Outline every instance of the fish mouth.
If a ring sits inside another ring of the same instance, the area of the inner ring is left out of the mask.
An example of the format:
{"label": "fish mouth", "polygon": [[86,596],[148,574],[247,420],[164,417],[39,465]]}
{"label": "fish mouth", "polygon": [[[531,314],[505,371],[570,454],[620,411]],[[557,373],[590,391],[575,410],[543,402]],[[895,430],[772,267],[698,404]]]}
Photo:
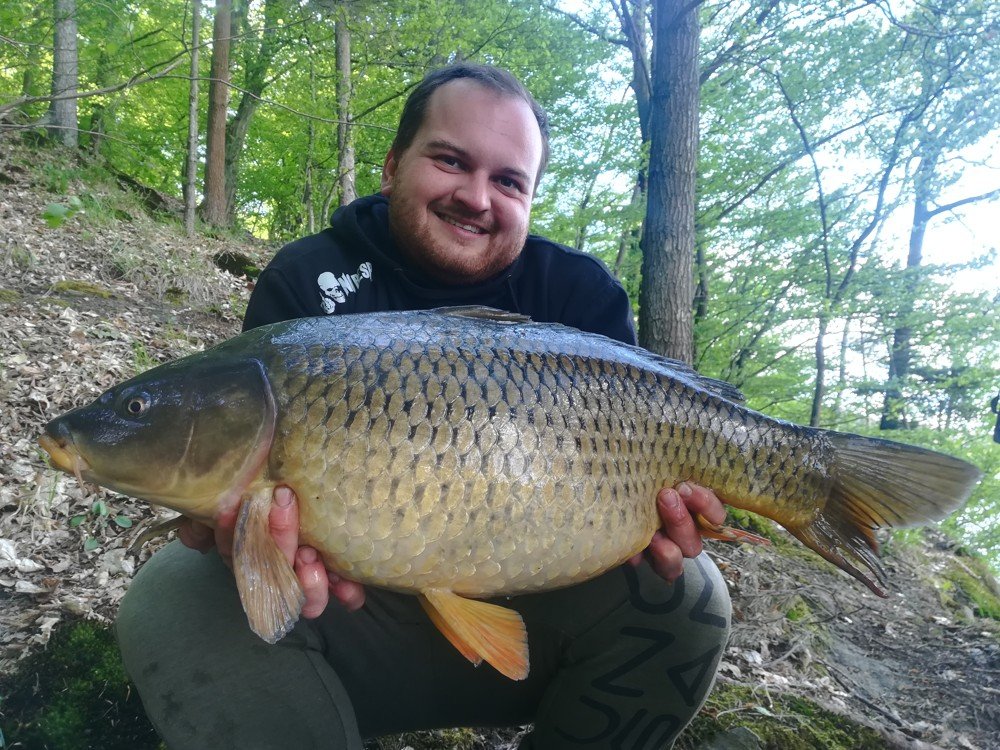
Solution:
{"label": "fish mouth", "polygon": [[48,453],[50,462],[54,467],[74,476],[82,483],[83,479],[83,473],[89,470],[90,466],[80,454],[71,441],[58,439],[48,434],[43,434],[39,439],[39,445]]}

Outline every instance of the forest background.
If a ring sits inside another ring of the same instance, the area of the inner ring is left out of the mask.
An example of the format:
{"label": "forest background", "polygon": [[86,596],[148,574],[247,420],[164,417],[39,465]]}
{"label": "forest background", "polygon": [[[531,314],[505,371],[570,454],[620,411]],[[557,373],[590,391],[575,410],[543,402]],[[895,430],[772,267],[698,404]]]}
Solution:
{"label": "forest background", "polygon": [[[199,203],[199,232],[248,231],[274,245],[322,229],[335,206],[378,189],[380,169],[406,95],[428,70],[461,59],[494,63],[510,69],[525,82],[552,117],[553,158],[534,205],[533,231],[600,257],[630,290],[645,343],[656,339],[648,289],[672,280],[642,270],[656,249],[642,230],[663,219],[664,201],[647,201],[651,157],[662,129],[663,84],[681,58],[654,54],[682,41],[694,49],[698,130],[685,146],[696,156],[694,230],[690,240],[690,356],[698,370],[741,387],[753,408],[796,422],[913,442],[967,458],[985,471],[972,501],[944,524],[1000,567],[1000,446],[991,442],[990,398],[1000,390],[1000,267],[994,242],[1000,183],[1000,7],[987,1],[949,3],[725,0],[686,3],[621,0],[561,2],[465,0],[220,0],[214,5],[182,0],[153,3],[7,0],[0,8],[0,135],[43,133],[157,193]],[[53,222],[95,200],[83,192],[54,207]],[[686,12],[699,24],[662,23]],[[193,95],[197,128],[188,129]]]}

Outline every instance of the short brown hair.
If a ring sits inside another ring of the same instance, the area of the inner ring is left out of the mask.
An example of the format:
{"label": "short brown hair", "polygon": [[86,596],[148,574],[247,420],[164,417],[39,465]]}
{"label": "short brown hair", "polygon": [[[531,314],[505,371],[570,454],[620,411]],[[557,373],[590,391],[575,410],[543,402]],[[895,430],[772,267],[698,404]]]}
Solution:
{"label": "short brown hair", "polygon": [[398,155],[407,149],[412,143],[424,121],[429,100],[436,89],[449,82],[462,79],[469,79],[494,92],[520,99],[529,105],[540,130],[542,142],[542,154],[535,185],[539,182],[546,168],[550,157],[548,116],[524,85],[510,72],[494,66],[463,62],[429,72],[406,99],[392,148]]}

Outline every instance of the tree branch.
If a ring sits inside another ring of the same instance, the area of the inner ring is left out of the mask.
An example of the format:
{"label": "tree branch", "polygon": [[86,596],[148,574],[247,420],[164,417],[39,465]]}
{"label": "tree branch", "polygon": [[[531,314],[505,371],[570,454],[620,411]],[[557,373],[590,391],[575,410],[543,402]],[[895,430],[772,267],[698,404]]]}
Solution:
{"label": "tree branch", "polygon": [[948,212],[965,205],[982,201],[988,201],[996,198],[1000,198],[1000,187],[978,195],[963,198],[927,211],[927,218],[929,219],[941,213]]}

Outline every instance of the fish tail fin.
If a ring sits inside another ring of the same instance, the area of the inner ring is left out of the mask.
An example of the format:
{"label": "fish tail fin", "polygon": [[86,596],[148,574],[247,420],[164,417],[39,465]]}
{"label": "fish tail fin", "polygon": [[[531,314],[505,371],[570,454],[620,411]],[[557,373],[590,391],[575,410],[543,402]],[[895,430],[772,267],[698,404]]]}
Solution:
{"label": "fish tail fin", "polygon": [[484,659],[511,680],[523,680],[528,676],[529,664],[527,636],[523,620],[518,612],[509,608],[463,597],[442,589],[424,589],[418,599],[432,621],[451,643],[476,666]]}
{"label": "fish tail fin", "polygon": [[877,595],[885,597],[886,576],[877,556],[879,547],[875,534],[877,528],[911,526],[940,520],[962,505],[982,475],[975,466],[959,459],[919,447],[873,438],[828,431],[825,435],[834,450],[830,468],[833,484],[825,507],[808,525],[788,529],[804,544],[866,585]]}

